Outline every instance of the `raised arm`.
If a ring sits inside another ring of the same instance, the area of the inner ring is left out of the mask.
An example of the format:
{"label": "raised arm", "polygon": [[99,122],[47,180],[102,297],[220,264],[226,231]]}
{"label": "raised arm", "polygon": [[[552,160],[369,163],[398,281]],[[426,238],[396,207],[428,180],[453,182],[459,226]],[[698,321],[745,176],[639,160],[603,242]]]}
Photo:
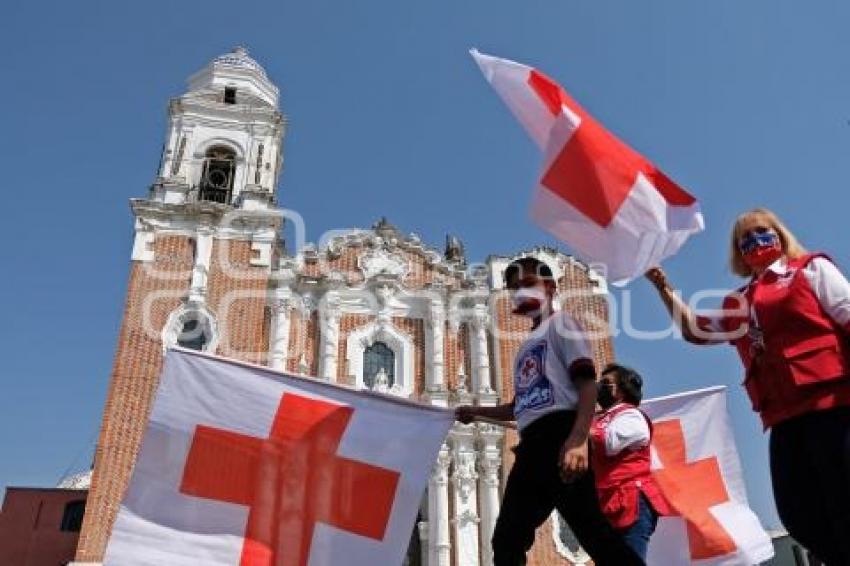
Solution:
{"label": "raised arm", "polygon": [[657,290],[661,299],[673,321],[680,330],[684,339],[690,343],[698,345],[708,345],[724,343],[725,339],[711,339],[710,330],[700,326],[697,318],[690,308],[675,291],[668,281],[665,272],[659,267],[655,267],[646,272],[645,276]]}
{"label": "raised arm", "polygon": [[460,423],[468,424],[473,421],[478,417],[482,417],[502,421],[510,421],[514,420],[514,401],[510,401],[512,402],[490,407],[484,406],[476,406],[468,405],[458,406],[455,411],[455,417]]}

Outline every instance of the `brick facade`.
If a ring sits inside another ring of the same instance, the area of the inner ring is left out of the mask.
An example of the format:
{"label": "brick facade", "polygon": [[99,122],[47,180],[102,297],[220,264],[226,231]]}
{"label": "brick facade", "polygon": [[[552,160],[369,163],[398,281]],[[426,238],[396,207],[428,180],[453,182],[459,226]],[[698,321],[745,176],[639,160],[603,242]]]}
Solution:
{"label": "brick facade", "polygon": [[[187,300],[196,247],[188,236],[159,236],[153,243],[153,262],[132,262],[125,308],[98,446],[89,502],[77,553],[77,561],[100,560],[122,495],[130,475],[153,398],[162,361],[162,332],[171,314]],[[274,322],[268,292],[274,285],[269,268],[251,264],[255,254],[250,241],[214,239],[206,283],[206,307],[218,322],[218,344],[216,353],[260,364],[268,361],[270,330]],[[487,348],[493,385],[503,402],[512,399],[513,358],[529,327],[527,319],[510,314],[510,300],[504,293],[490,297],[491,323],[496,332],[489,332]],[[289,305],[282,311],[289,321],[286,369],[293,373],[319,374],[322,326],[315,296],[313,309]],[[467,390],[473,389],[472,328],[470,320],[448,320],[441,322],[445,389],[450,392],[458,389],[461,368]],[[558,287],[568,295],[564,306],[588,327],[605,327],[607,316],[604,296],[591,293],[592,285],[586,272],[569,260]],[[392,253],[409,266],[400,293],[428,290],[437,282],[442,293],[463,292],[463,275],[432,264],[423,250],[394,249]],[[319,289],[325,270],[343,274],[346,288],[363,288],[366,282],[357,260],[369,247],[359,244],[338,249],[332,254],[321,253],[304,264],[297,276]],[[425,395],[430,360],[426,359],[430,334],[422,315],[390,317],[389,324],[413,343],[413,398]],[[348,365],[348,337],[354,332],[378,321],[378,312],[342,312],[339,318],[336,379],[339,384],[354,386],[354,377]],[[536,565],[569,564],[555,549],[550,524],[540,530],[528,564]],[[601,365],[611,360],[611,343],[606,337],[592,341],[596,362]],[[510,468],[512,452],[503,450],[504,471]],[[516,443],[516,435],[510,431],[503,442],[506,448]]]}
{"label": "brick facade", "polygon": [[[189,288],[194,252],[193,238],[185,236],[159,236],[153,241],[154,262],[131,262],[127,295],[100,433],[95,452],[94,469],[86,513],[76,555],[78,561],[97,561],[101,558],[122,497],[128,483],[151,407],[161,368],[163,351],[161,334],[170,314],[183,304]],[[208,283],[208,306],[215,316],[227,311],[221,330],[218,352],[252,362],[264,362],[268,346],[267,300],[268,274],[266,269],[250,266],[251,251],[250,242],[227,241],[226,257],[231,264],[226,273],[219,257],[221,243],[216,241],[213,245]],[[234,279],[233,270],[240,276]]]}

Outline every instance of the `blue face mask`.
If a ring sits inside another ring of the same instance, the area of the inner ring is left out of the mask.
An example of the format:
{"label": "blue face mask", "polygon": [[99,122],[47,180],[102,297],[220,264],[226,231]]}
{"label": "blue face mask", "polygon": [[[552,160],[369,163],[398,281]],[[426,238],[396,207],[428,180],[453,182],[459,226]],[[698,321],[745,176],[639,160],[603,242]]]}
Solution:
{"label": "blue face mask", "polygon": [[779,242],[779,239],[777,234],[773,232],[755,232],[747,235],[740,241],[739,248],[742,254],[748,254],[759,248],[772,248],[777,246]]}

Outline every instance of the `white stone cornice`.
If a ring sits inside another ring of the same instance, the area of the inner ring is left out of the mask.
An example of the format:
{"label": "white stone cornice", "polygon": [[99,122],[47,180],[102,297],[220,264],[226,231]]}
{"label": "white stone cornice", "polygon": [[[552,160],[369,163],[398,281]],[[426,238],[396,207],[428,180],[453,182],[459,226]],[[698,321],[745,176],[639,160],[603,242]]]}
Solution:
{"label": "white stone cornice", "polygon": [[279,211],[267,210],[257,210],[251,211],[239,210],[227,205],[202,201],[179,204],[158,202],[146,199],[131,199],[131,207],[136,219],[137,230],[154,231],[158,234],[190,235],[203,226],[209,226],[217,239],[229,239],[248,240],[266,243],[273,242],[282,225],[282,216]]}

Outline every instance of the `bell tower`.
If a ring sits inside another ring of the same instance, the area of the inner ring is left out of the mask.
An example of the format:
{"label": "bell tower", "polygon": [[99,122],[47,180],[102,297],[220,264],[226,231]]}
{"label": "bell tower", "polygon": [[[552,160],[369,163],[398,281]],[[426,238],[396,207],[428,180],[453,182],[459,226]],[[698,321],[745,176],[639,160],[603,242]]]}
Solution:
{"label": "bell tower", "polygon": [[146,198],[130,199],[135,227],[126,302],[97,446],[90,492],[74,564],[99,564],[137,455],[157,386],[164,350],[173,344],[257,363],[266,363],[269,341],[269,289],[272,285],[272,262],[280,253],[281,213],[275,208],[275,190],[282,167],[282,142],[286,123],[278,107],[279,91],[261,66],[240,46],[218,57],[188,79],[188,91],[169,102],[167,131],[161,162]]}
{"label": "bell tower", "polygon": [[283,135],[284,121],[278,109],[279,90],[268,78],[263,68],[240,46],[231,52],[216,58],[203,69],[189,78],[187,93],[172,100],[169,105],[169,122],[164,154],[151,199],[170,204],[182,204],[188,202],[213,202],[250,209],[270,207],[282,164],[281,144]]}

